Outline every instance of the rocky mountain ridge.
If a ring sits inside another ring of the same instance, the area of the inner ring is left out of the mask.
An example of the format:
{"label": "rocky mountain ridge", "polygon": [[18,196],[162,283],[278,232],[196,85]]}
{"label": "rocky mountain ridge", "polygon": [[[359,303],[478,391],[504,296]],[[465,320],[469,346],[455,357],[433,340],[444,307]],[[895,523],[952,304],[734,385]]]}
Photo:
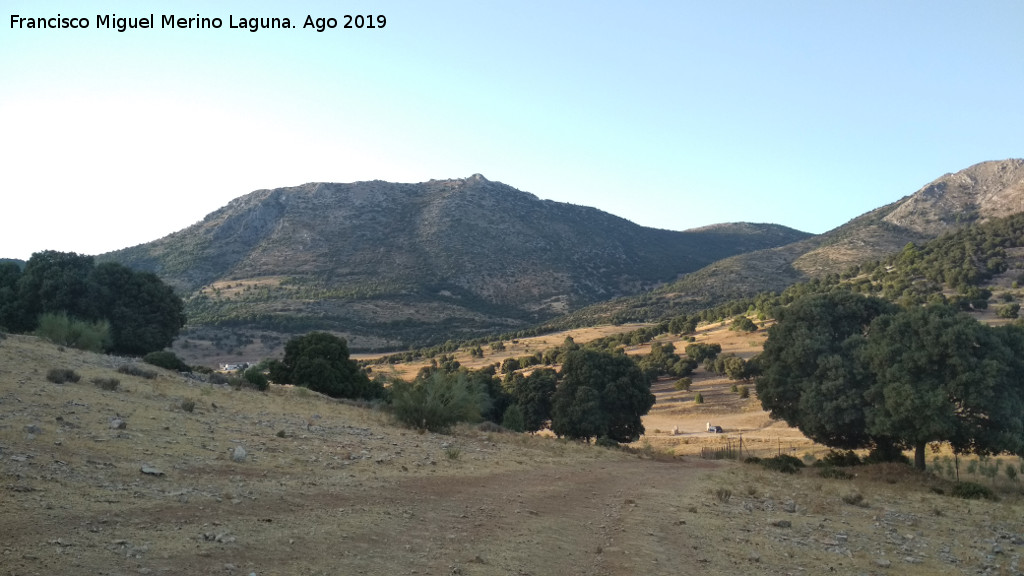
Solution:
{"label": "rocky mountain ridge", "polygon": [[318,183],[254,192],[236,199],[188,228],[158,240],[98,257],[156,273],[187,295],[191,328],[222,327],[269,330],[280,334],[324,328],[348,335],[354,347],[403,346],[441,338],[466,337],[530,325],[591,303],[645,291],[728,256],[791,243],[810,235],[778,225],[737,223],[681,232],[645,228],[597,209],[545,200],[479,176],[406,185],[377,181],[346,184]]}

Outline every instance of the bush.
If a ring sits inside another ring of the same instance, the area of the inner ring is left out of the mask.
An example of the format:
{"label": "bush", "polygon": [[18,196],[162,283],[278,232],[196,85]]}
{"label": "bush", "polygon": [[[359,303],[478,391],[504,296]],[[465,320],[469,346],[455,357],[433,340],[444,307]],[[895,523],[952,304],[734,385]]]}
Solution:
{"label": "bush", "polygon": [[196,404],[194,400],[189,399],[187,400],[183,400],[180,404],[180,408],[184,411],[190,413],[194,411]]}
{"label": "bush", "polygon": [[786,473],[795,473],[800,469],[806,466],[800,459],[793,456],[782,454],[774,457],[762,459],[758,462],[766,469]]}
{"label": "bush", "polygon": [[149,379],[154,379],[157,377],[157,373],[151,370],[147,370],[133,364],[127,364],[119,367],[117,372],[124,374]]}
{"label": "bush", "polygon": [[522,408],[517,404],[511,404],[504,412],[501,424],[504,428],[518,432],[522,432],[525,431],[525,419]]}
{"label": "bush", "polygon": [[269,385],[267,376],[260,369],[255,366],[247,368],[243,374],[243,378],[254,388],[260,391],[266,391]]}
{"label": "bush", "polygon": [[861,465],[863,463],[859,456],[852,450],[840,451],[831,450],[822,460],[824,465],[834,467],[844,467]]}
{"label": "bush", "polygon": [[92,383],[103,390],[114,391],[118,388],[120,383],[118,379],[114,378],[93,378]]}
{"label": "bush", "polygon": [[853,492],[842,495],[841,498],[845,503],[850,505],[862,507],[868,506],[864,499],[863,495],[858,492]]}
{"label": "bush", "polygon": [[56,368],[48,370],[46,377],[48,381],[58,384],[69,382],[75,383],[80,380],[80,376],[73,370],[65,368]]}
{"label": "bush", "polygon": [[229,384],[230,380],[228,376],[224,374],[218,372],[214,372],[209,375],[209,382],[213,384],[224,385]]}
{"label": "bush", "polygon": [[748,386],[742,384],[738,389],[739,398],[744,399],[749,398],[750,392]]}
{"label": "bush", "polygon": [[996,313],[999,318],[1014,319],[1018,318],[1021,305],[1018,303],[1011,303],[998,307]]}
{"label": "bush", "polygon": [[482,413],[487,411],[483,408],[490,400],[486,393],[478,389],[461,373],[448,374],[438,371],[410,383],[398,379],[391,385],[392,409],[397,419],[404,424],[411,427],[436,432],[446,432],[456,423],[466,421],[470,422],[479,421]]}
{"label": "bush", "polygon": [[695,396],[693,401],[697,404],[702,404],[704,403],[704,399],[701,393],[698,392]]}
{"label": "bush", "polygon": [[616,448],[620,446],[619,442],[613,439],[606,436],[599,436],[595,441],[595,445],[597,446],[609,448]]}
{"label": "bush", "polygon": [[96,352],[102,352],[110,343],[110,326],[107,321],[89,322],[72,318],[64,313],[47,313],[41,315],[35,333],[38,336],[45,338],[58,345]]}
{"label": "bush", "polygon": [[965,499],[979,499],[996,500],[995,494],[987,487],[973,482],[963,481],[954,484],[951,493],[953,496]]}
{"label": "bush", "polygon": [[675,390],[680,391],[689,391],[692,385],[692,378],[688,377],[684,377],[676,381],[673,386]]}
{"label": "bush", "polygon": [[155,351],[147,354],[143,357],[143,361],[152,365],[170,370],[182,372],[187,372],[192,369],[171,351]]}
{"label": "bush", "polygon": [[826,466],[820,470],[819,474],[822,478],[833,479],[852,479],[854,475],[840,468],[830,466]]}

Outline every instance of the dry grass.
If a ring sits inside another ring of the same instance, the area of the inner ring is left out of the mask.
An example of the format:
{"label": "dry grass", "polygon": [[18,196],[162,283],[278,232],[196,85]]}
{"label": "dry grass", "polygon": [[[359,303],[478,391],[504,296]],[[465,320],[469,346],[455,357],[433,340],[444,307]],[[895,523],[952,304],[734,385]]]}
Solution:
{"label": "dry grass", "polygon": [[[768,472],[758,466],[669,456],[653,436],[630,452],[529,435],[482,431],[465,424],[448,437],[395,428],[385,413],[334,402],[301,388],[274,386],[266,393],[203,384],[163,370],[152,380],[117,374],[121,359],[57,348],[30,337],[12,336],[0,343],[0,563],[8,574],[104,573],[109,574],[549,574],[703,574],[862,573],[937,574],[1012,573],[1020,559],[1022,502],[1010,483],[997,484],[1001,502],[965,501],[936,493],[949,482],[894,466],[858,467],[850,480],[820,478],[811,467],[793,476]],[[83,375],[79,384],[46,382],[46,370],[59,365]],[[89,382],[118,375],[118,390],[103,390]],[[741,422],[750,414],[718,412],[716,420]],[[231,461],[229,450],[242,445],[248,454],[244,462]],[[114,416],[127,422],[124,429],[110,427]]]}

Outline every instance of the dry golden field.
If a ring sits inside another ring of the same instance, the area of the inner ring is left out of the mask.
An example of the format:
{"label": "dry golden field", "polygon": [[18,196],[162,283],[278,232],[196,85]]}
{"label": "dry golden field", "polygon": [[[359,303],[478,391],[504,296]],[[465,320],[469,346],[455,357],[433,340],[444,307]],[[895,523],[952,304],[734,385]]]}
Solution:
{"label": "dry golden field", "polygon": [[[873,574],[1016,574],[1024,545],[1024,510],[1017,486],[1004,477],[996,483],[1001,501],[966,501],[939,494],[949,482],[896,466],[861,467],[852,480],[824,479],[809,467],[794,475],[769,472],[755,465],[700,459],[698,450],[743,435],[745,449],[769,451],[780,448],[801,455],[816,449],[791,429],[770,422],[754,401],[741,402],[726,383],[698,376],[692,391],[705,390],[706,404],[697,407],[663,384],[656,388],[658,402],[646,421],[649,434],[630,451],[600,448],[544,437],[459,428],[451,435],[422,434],[394,425],[384,413],[334,402],[299,388],[272,386],[267,393],[210,385],[161,370],[154,380],[117,373],[128,360],[55,347],[30,336],[9,336],[0,341],[0,573],[14,575],[55,574],[394,575]],[[754,336],[705,332],[699,338],[715,338],[727,349],[754,351]],[[70,368],[82,377],[77,383],[54,384],[45,377],[50,368]],[[702,428],[710,420],[726,428],[726,435],[707,435]],[[118,390],[103,390],[92,379],[119,378]],[[247,452],[242,460],[232,459],[237,446]]]}

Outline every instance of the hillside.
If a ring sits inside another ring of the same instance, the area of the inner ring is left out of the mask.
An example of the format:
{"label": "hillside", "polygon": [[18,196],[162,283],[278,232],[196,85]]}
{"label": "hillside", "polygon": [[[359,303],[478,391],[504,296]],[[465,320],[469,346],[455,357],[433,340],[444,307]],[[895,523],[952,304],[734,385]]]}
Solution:
{"label": "hillside", "polygon": [[1010,215],[1024,210],[1024,160],[1012,159],[977,164],[954,174],[946,174],[900,200],[868,212],[833,230],[786,245],[726,258],[643,295],[596,304],[556,321],[555,325],[573,326],[615,321],[647,320],[671,314],[692,313],[734,299],[748,297],[767,291],[779,292],[795,283],[831,274],[839,274],[856,264],[880,260],[899,251],[910,242],[920,244],[972,224]]}
{"label": "hillside", "polygon": [[[791,243],[808,235],[779,225],[726,224],[683,232],[645,228],[596,209],[548,201],[477,175],[466,179],[397,184],[377,181],[348,184],[311,183],[299,187],[257,191],[235,200],[193,226],[156,241],[97,257],[154,272],[186,295],[192,341],[213,343],[245,331],[245,339],[267,340],[273,347],[285,334],[325,328],[347,335],[354,348],[403,348],[411,344],[497,332],[533,324],[592,303],[647,290],[728,256]],[[199,345],[181,351],[187,358],[218,353]]]}
{"label": "hillside", "polygon": [[[864,573],[939,574],[1014,573],[1024,548],[1019,487],[1003,476],[995,480],[1002,502],[967,501],[949,497],[949,480],[914,474],[902,466],[860,467],[853,479],[825,479],[810,467],[795,475],[768,472],[755,465],[669,456],[668,447],[722,446],[736,436],[720,438],[687,430],[678,437],[655,431],[649,446],[642,440],[631,453],[535,436],[459,428],[454,435],[419,434],[393,425],[384,413],[334,402],[302,389],[272,385],[267,393],[208,384],[160,370],[153,380],[121,374],[116,369],[131,360],[59,348],[26,335],[0,338],[0,404],[16,409],[0,411],[0,473],[4,506],[0,506],[0,563],[8,574],[462,574],[466,575],[549,574],[600,576],[685,574],[698,565],[702,574]],[[54,384],[44,377],[50,368],[71,368],[83,377],[78,383]],[[119,378],[117,390],[101,390],[92,380]],[[743,417],[714,411],[709,417],[728,424]],[[768,441],[758,454],[767,455],[780,448]],[[238,446],[247,454],[237,461],[230,456]]]}

